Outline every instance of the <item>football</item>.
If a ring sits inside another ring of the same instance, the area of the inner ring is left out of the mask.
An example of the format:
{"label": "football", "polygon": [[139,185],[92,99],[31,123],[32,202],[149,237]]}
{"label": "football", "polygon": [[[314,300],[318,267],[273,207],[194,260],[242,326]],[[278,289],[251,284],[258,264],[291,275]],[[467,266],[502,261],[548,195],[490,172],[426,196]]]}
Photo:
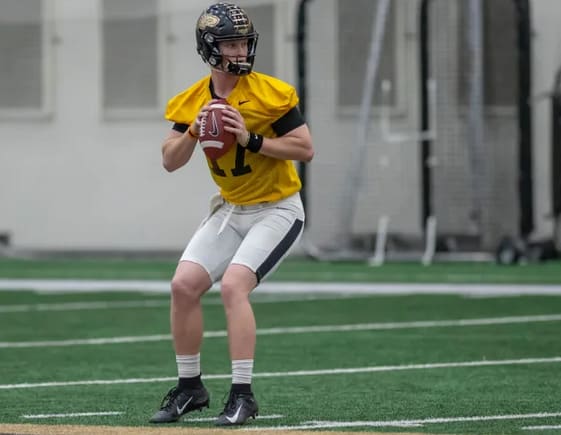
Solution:
{"label": "football", "polygon": [[237,142],[236,137],[233,133],[228,132],[224,130],[224,124],[222,118],[222,111],[228,104],[226,100],[220,100],[212,104],[207,116],[201,121],[199,142],[204,152],[209,159],[215,160],[221,157],[229,151]]}

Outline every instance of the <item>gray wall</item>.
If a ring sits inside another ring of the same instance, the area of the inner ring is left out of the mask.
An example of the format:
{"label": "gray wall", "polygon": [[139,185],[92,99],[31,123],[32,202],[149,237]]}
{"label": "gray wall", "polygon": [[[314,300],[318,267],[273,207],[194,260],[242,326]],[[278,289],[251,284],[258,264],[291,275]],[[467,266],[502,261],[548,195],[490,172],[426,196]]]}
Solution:
{"label": "gray wall", "polygon": [[[208,1],[159,0],[158,102],[153,108],[136,113],[105,110],[103,100],[103,47],[100,0],[46,0],[47,27],[45,76],[47,93],[43,112],[0,111],[0,232],[10,232],[15,249],[48,249],[181,250],[206,212],[208,198],[215,190],[200,151],[188,166],[172,174],[167,174],[161,166],[160,145],[170,126],[162,117],[165,101],[208,71],[194,50],[194,22]],[[317,156],[310,167],[309,237],[315,244],[327,244],[338,231],[339,197],[348,176],[349,145],[356,137],[356,112],[337,107],[337,81],[341,78],[334,51],[338,44],[335,31],[337,4],[335,0],[310,1],[309,49],[311,53],[308,110]],[[379,111],[375,113],[369,153],[365,163],[369,171],[361,188],[362,199],[353,227],[359,232],[372,231],[380,214],[390,215],[392,227],[406,233],[420,234],[418,153],[415,143],[392,145],[375,140]],[[267,11],[261,10],[267,28],[259,28],[262,40],[261,49],[274,49],[257,67],[295,84],[295,34],[296,0],[247,0],[239,3],[249,9],[265,4],[271,5],[274,17],[269,21]],[[398,46],[399,68],[397,75],[401,87],[396,105],[392,109],[392,127],[401,131],[415,131],[418,127],[417,1],[405,1],[399,8],[399,18],[405,36]],[[534,0],[532,4],[534,35],[534,93],[547,92],[551,88],[555,71],[561,64],[560,38],[561,3],[556,0]],[[547,101],[535,101],[534,113],[536,236],[549,235],[551,231],[549,191],[550,112]]]}

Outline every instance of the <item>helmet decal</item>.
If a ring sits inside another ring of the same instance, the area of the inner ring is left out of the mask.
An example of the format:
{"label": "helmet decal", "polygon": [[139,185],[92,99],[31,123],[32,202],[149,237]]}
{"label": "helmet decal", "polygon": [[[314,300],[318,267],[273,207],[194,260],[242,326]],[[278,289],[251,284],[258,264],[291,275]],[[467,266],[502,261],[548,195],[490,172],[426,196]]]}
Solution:
{"label": "helmet decal", "polygon": [[215,27],[219,24],[220,20],[220,18],[214,15],[208,14],[202,14],[199,19],[197,24],[198,28],[202,30],[206,28],[211,28]]}

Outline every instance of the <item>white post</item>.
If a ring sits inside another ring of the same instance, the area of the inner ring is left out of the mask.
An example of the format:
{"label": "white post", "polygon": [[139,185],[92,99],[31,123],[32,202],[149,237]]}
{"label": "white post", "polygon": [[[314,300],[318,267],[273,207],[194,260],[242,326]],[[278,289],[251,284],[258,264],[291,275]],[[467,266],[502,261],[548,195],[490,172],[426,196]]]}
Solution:
{"label": "white post", "polygon": [[378,226],[377,230],[375,252],[374,256],[369,259],[369,266],[381,266],[385,260],[385,256],[387,237],[389,218],[388,216],[381,216],[378,220]]}
{"label": "white post", "polygon": [[[422,140],[436,140],[436,127],[437,87],[435,79],[429,79],[427,85],[429,92],[429,105],[431,125],[429,129],[416,132],[396,132],[392,131],[389,109],[386,104],[382,105],[380,120],[380,129],[383,143],[398,144],[410,142],[418,142]],[[381,85],[382,93],[384,97],[384,101],[389,101],[389,94],[392,88],[392,83],[388,80],[383,80]]]}
{"label": "white post", "polygon": [[436,233],[437,221],[435,216],[428,216],[426,223],[425,235],[426,233],[425,250],[422,259],[422,264],[426,266],[431,265],[434,258],[436,247]]}

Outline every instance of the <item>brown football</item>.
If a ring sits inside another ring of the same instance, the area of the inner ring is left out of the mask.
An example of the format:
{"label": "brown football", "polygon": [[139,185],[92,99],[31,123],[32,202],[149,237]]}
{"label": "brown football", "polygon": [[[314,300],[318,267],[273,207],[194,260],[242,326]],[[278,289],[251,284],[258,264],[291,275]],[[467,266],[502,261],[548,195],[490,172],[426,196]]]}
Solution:
{"label": "brown football", "polygon": [[214,160],[218,159],[228,152],[237,142],[236,137],[233,133],[224,130],[224,124],[222,118],[222,111],[228,104],[226,100],[219,100],[213,103],[206,117],[201,121],[199,141],[206,156],[210,159]]}

